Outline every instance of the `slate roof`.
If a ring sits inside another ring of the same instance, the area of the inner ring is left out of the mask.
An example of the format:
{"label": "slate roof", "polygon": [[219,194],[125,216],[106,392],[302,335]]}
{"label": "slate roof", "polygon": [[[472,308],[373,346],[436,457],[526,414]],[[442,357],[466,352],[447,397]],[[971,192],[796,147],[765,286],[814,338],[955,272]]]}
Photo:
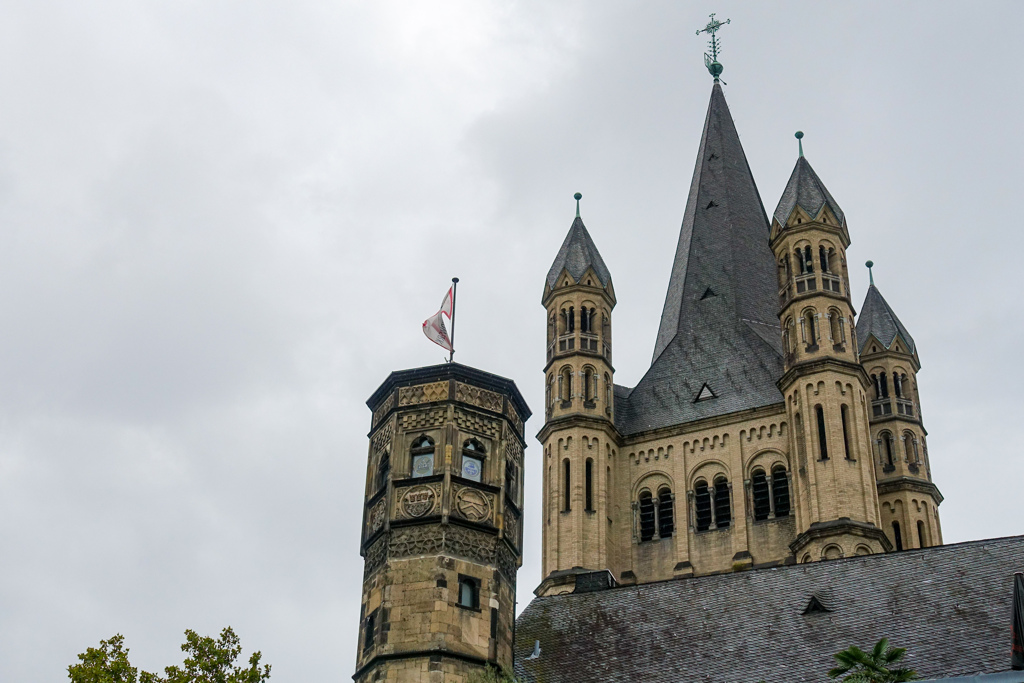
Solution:
{"label": "slate roof", "polygon": [[588,268],[592,267],[602,286],[607,287],[611,280],[610,274],[594,242],[580,217],[577,216],[571,226],[567,235],[549,270],[547,277],[548,286],[554,288],[559,276],[564,268],[578,282]]}
{"label": "slate roof", "polygon": [[[679,237],[651,367],[634,389],[616,393],[626,399],[616,403],[615,424],[619,432],[626,435],[741,410],[779,403],[783,399],[774,382],[782,375],[781,338],[777,316],[777,290],[773,256],[768,246],[769,224],[720,84],[713,87]],[[705,382],[717,397],[706,401],[694,402]]]}
{"label": "slate roof", "polygon": [[842,226],[845,222],[845,215],[804,156],[799,156],[790,178],[774,214],[779,223],[784,226],[795,208],[798,205],[812,217],[816,217],[823,207],[827,204]]}
{"label": "slate roof", "polygon": [[[834,664],[832,654],[853,645],[868,648],[883,637],[908,650],[907,663],[925,679],[1009,670],[1013,572],[1024,570],[1024,535],[879,555],[747,571],[534,599],[517,620],[515,672],[527,683],[588,683],[645,681],[649,683],[822,682]],[[827,611],[803,613],[814,596]],[[539,639],[541,652],[537,659],[527,659]]]}
{"label": "slate roof", "polygon": [[901,339],[911,354],[916,353],[916,347],[913,339],[873,282],[869,287],[856,324],[860,352],[863,352],[869,336],[874,336],[888,350],[897,337]]}

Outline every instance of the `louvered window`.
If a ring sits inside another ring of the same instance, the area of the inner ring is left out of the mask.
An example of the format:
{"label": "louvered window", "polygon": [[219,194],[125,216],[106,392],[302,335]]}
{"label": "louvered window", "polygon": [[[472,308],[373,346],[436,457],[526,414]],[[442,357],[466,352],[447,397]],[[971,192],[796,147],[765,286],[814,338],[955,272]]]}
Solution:
{"label": "louvered window", "polygon": [[674,531],[673,497],[671,491],[668,487],[662,487],[658,492],[658,533],[661,538],[666,538],[671,537]]}
{"label": "louvered window", "polygon": [[760,469],[754,471],[751,478],[754,514],[754,519],[758,521],[768,519],[771,509],[771,502],[768,481],[764,471]]}
{"label": "louvered window", "polygon": [[655,529],[655,509],[652,494],[648,491],[644,491],[640,494],[639,503],[639,513],[640,541],[646,541],[650,540],[654,537]]}
{"label": "louvered window", "polygon": [[723,475],[714,480],[714,515],[716,528],[726,528],[730,526],[731,522],[731,516],[730,493],[727,480]]}
{"label": "louvered window", "polygon": [[695,485],[694,492],[694,496],[696,527],[697,531],[704,531],[709,529],[712,521],[711,498],[709,487],[706,481],[700,480]]}
{"label": "louvered window", "polygon": [[783,466],[776,466],[772,471],[772,493],[774,508],[775,518],[786,517],[790,515],[790,497],[787,472]]}

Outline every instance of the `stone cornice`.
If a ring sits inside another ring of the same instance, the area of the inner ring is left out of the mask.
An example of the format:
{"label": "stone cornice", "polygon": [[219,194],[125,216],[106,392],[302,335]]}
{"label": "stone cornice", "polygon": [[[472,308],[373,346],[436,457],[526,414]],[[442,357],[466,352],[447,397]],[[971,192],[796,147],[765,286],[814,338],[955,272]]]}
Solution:
{"label": "stone cornice", "polygon": [[936,485],[928,481],[911,477],[901,476],[896,478],[879,481],[877,484],[877,488],[879,495],[904,491],[912,491],[931,496],[937,505],[941,503],[944,499]]}

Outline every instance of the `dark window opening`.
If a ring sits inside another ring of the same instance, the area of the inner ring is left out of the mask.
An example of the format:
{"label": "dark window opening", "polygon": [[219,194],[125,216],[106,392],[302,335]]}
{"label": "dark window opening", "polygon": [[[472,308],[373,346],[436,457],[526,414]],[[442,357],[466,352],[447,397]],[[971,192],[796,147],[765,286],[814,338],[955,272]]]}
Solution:
{"label": "dark window opening", "polygon": [[919,547],[922,548],[928,547],[925,541],[925,527],[924,522],[919,520],[917,524]]}
{"label": "dark window opening", "polygon": [[377,491],[386,485],[390,471],[390,459],[389,454],[386,452],[382,454],[378,467],[376,486]]}
{"label": "dark window opening", "polygon": [[853,459],[850,449],[848,429],[848,407],[844,403],[841,407],[841,417],[844,445],[844,450],[845,458],[851,460]]}
{"label": "dark window opening", "polygon": [[797,251],[795,252],[798,264],[799,270],[801,274],[805,274],[807,272],[804,258],[802,249],[797,249]]}
{"label": "dark window opening", "polygon": [[697,531],[704,531],[709,529],[712,521],[711,500],[710,491],[707,482],[700,480],[695,484],[694,491],[694,495],[696,526]]}
{"label": "dark window opening", "polygon": [[804,260],[806,267],[806,273],[813,273],[814,271],[812,252],[811,248],[809,245],[805,247]]}
{"label": "dark window opening", "polygon": [[885,463],[888,468],[894,468],[893,448],[892,437],[887,431],[882,434],[883,450],[885,459]]}
{"label": "dark window opening", "polygon": [[893,530],[894,535],[895,547],[897,551],[903,551],[903,543],[901,533],[900,526],[898,522],[894,521],[892,524]]}
{"label": "dark window opening", "polygon": [[593,459],[587,459],[585,463],[585,510],[589,512],[594,512],[593,501]]}
{"label": "dark window opening", "polygon": [[460,575],[459,580],[458,606],[469,609],[479,609],[479,590],[480,584],[478,580],[473,578]]}
{"label": "dark window opening", "polygon": [[815,409],[817,421],[818,434],[820,457],[821,460],[827,460],[829,456],[828,455],[827,436],[824,415],[822,407],[819,404]]}
{"label": "dark window opening", "polygon": [[752,488],[754,519],[758,521],[768,519],[771,509],[771,501],[769,493],[769,486],[767,478],[763,470],[758,469],[754,471],[751,478],[752,482]]}
{"label": "dark window opening", "polygon": [[639,501],[639,515],[640,539],[642,542],[651,540],[654,536],[656,523],[655,522],[655,509],[651,492],[645,490],[640,494]]}
{"label": "dark window opening", "polygon": [[879,376],[881,387],[881,398],[888,398],[889,396],[888,383],[887,376],[884,372]]}
{"label": "dark window opening", "polygon": [[716,528],[726,528],[730,526],[731,522],[731,516],[730,493],[727,480],[724,476],[718,476],[714,482],[714,508]]}
{"label": "dark window opening", "polygon": [[667,538],[671,537],[674,531],[673,497],[671,491],[668,487],[662,487],[658,492],[658,533],[661,538]]}
{"label": "dark window opening", "polygon": [[903,396],[902,385],[901,378],[899,373],[893,372],[893,387],[894,393],[897,398],[902,398]]}
{"label": "dark window opening", "polygon": [[827,254],[824,246],[819,246],[819,258],[821,270],[823,272],[829,272],[829,267]]}
{"label": "dark window opening", "polygon": [[575,314],[574,307],[570,306],[568,310],[568,332],[575,332]]}
{"label": "dark window opening", "polygon": [[580,307],[580,330],[584,333],[589,332],[589,328],[588,309],[585,307]]}
{"label": "dark window opening", "polygon": [[784,466],[776,466],[772,471],[772,491],[774,507],[774,513],[776,518],[787,517],[790,513],[790,501],[788,477]]}
{"label": "dark window opening", "polygon": [[563,462],[563,488],[564,498],[563,511],[569,512],[571,508],[570,499],[571,495],[570,462],[567,458]]}
{"label": "dark window opening", "polygon": [[376,610],[366,618],[365,626],[364,641],[363,647],[364,651],[371,649],[375,643],[376,617],[377,613]]}

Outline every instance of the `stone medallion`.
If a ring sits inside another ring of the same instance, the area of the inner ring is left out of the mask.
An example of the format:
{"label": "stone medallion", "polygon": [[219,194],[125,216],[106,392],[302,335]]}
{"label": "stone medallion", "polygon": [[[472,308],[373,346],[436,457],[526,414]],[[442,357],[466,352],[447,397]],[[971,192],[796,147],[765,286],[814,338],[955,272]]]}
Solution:
{"label": "stone medallion", "polygon": [[457,493],[455,497],[455,505],[456,509],[462,516],[471,521],[478,522],[488,519],[490,515],[490,502],[487,496],[481,492],[470,488],[461,488]]}
{"label": "stone medallion", "polygon": [[401,502],[402,509],[405,514],[410,517],[421,517],[433,511],[435,506],[436,496],[434,491],[431,487],[425,486],[415,486],[406,491],[403,496]]}

